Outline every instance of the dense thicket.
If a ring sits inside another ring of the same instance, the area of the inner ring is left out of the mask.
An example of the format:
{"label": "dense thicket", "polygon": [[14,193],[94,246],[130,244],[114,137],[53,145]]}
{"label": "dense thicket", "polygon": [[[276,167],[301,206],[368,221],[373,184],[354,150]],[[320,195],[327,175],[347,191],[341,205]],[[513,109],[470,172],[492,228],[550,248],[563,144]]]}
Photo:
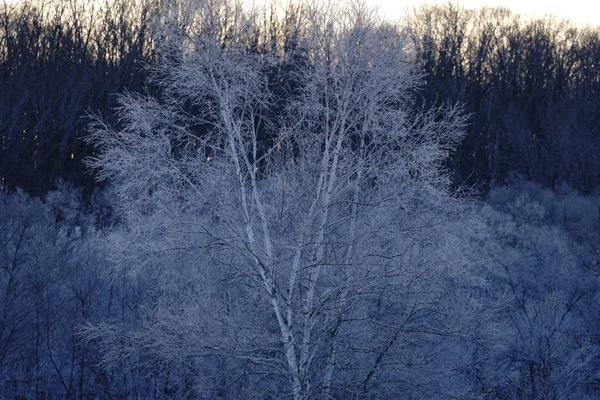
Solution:
{"label": "dense thicket", "polygon": [[[106,279],[106,273],[113,265],[109,258],[112,249],[104,247],[96,222],[103,212],[100,207],[91,212],[82,206],[78,192],[62,185],[40,201],[20,192],[10,195],[0,194],[0,398],[130,399],[135,398],[153,399],[176,398],[177,383],[184,379],[204,379],[203,394],[209,398],[245,398],[249,391],[262,398],[253,380],[269,384],[251,361],[237,375],[223,368],[224,360],[204,358],[198,365],[190,364],[184,353],[201,342],[207,330],[220,326],[224,322],[210,313],[202,318],[214,325],[193,325],[198,316],[193,313],[151,314],[148,310],[155,300],[145,278],[134,283],[125,277]],[[468,389],[480,394],[471,398],[494,399],[595,399],[600,391],[598,376],[598,338],[600,257],[598,251],[600,228],[598,196],[582,196],[565,187],[555,192],[521,181],[512,181],[511,185],[491,190],[489,203],[482,211],[490,230],[480,235],[482,257],[490,263],[485,276],[489,282],[485,291],[469,293],[469,301],[480,305],[464,310],[477,314],[476,341],[458,337],[464,344],[449,357],[433,351],[431,357],[437,365],[471,356],[468,368],[463,369],[462,390]],[[106,371],[98,367],[101,356],[98,340],[83,341],[80,332],[87,323],[96,323],[108,321],[115,328],[108,334],[113,338],[123,337],[126,327],[135,326],[121,346],[129,352],[129,359]],[[162,347],[172,357],[175,367],[164,369],[149,355]],[[449,398],[432,387],[423,387],[413,398]],[[187,330],[168,330],[178,316],[190,322]],[[409,330],[395,336],[382,326],[381,333],[384,340],[418,334]],[[149,329],[160,333],[149,346],[139,346],[149,339],[139,334]],[[160,341],[168,335],[178,335],[180,347],[167,346]],[[103,204],[107,200],[95,199],[94,204]],[[243,327],[250,331],[257,328],[248,324]],[[448,384],[448,374],[439,378]],[[472,352],[462,353],[465,344]]]}
{"label": "dense thicket", "polygon": [[[48,192],[43,200],[31,197],[21,191],[8,195],[0,192],[0,399],[51,399],[55,398],[74,399],[150,398],[154,389],[152,380],[160,379],[158,374],[148,380],[128,364],[109,372],[97,367],[99,358],[95,341],[82,341],[79,332],[84,324],[109,319],[125,322],[130,319],[147,294],[142,285],[132,285],[123,280],[106,280],[107,254],[101,243],[95,220],[103,214],[99,208],[93,212],[82,205],[81,192],[59,182],[57,190]],[[93,203],[104,204],[98,198]]]}
{"label": "dense thicket", "polygon": [[[444,102],[463,103],[472,116],[466,139],[450,162],[458,183],[490,184],[504,181],[510,172],[517,172],[529,179],[554,187],[563,181],[586,193],[600,184],[600,161],[596,156],[600,150],[600,105],[596,94],[600,92],[598,65],[600,61],[600,34],[598,29],[577,27],[569,23],[548,19],[526,21],[505,9],[486,9],[471,11],[449,4],[421,9],[408,22],[407,29],[426,77],[419,97],[426,107]],[[87,109],[110,117],[116,104],[112,94],[125,90],[142,91],[147,77],[146,62],[157,58],[151,33],[154,20],[165,13],[159,1],[147,0],[135,2],[113,0],[101,6],[75,0],[23,1],[17,6],[4,4],[0,10],[0,180],[5,191],[19,187],[38,195],[50,189],[58,177],[90,189],[94,184],[81,161],[93,151],[80,140],[88,120],[85,116]],[[273,70],[273,84],[284,90],[289,82],[280,78],[290,76],[289,59],[302,56],[296,11],[290,8],[282,19],[267,16],[247,42],[249,47],[277,48],[282,55],[280,67]],[[184,14],[177,18],[185,28]]]}

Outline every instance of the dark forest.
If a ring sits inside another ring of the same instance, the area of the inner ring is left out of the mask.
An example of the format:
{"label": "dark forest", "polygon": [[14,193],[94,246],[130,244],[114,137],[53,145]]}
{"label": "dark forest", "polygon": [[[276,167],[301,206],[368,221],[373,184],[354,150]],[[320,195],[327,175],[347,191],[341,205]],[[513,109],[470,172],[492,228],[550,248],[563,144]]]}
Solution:
{"label": "dark forest", "polygon": [[[491,185],[504,183],[512,173],[551,188],[566,184],[584,193],[592,193],[599,185],[600,115],[598,64],[600,60],[600,30],[594,27],[580,27],[565,21],[550,19],[526,21],[506,9],[467,10],[450,4],[443,6],[421,8],[402,29],[416,52],[418,64],[425,75],[417,94],[424,107],[446,103],[462,103],[470,117],[466,138],[448,162],[458,184],[475,184],[485,193]],[[148,90],[147,66],[160,57],[152,31],[152,21],[159,11],[159,2],[116,2],[97,10],[83,3],[49,2],[42,6],[26,2],[17,7],[3,6],[0,42],[0,130],[3,134],[0,173],[4,190],[10,192],[19,187],[36,196],[44,195],[60,179],[91,192],[97,184],[81,160],[94,152],[82,139],[89,121],[85,116],[91,112],[114,117],[115,95],[124,91],[141,92]],[[277,47],[285,59],[299,53],[293,11],[283,21],[266,19],[248,41],[249,46]]]}

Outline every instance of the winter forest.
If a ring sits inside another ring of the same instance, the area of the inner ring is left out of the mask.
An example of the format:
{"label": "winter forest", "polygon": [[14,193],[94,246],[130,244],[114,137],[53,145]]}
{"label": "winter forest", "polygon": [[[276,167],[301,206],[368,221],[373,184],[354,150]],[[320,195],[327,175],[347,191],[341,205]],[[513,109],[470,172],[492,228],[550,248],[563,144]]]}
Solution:
{"label": "winter forest", "polygon": [[398,24],[382,20],[366,2],[305,0],[254,8],[232,0],[31,0],[0,5],[0,399],[600,399],[600,27],[584,27],[551,17],[529,20],[502,8],[466,9],[453,3],[421,7]]}

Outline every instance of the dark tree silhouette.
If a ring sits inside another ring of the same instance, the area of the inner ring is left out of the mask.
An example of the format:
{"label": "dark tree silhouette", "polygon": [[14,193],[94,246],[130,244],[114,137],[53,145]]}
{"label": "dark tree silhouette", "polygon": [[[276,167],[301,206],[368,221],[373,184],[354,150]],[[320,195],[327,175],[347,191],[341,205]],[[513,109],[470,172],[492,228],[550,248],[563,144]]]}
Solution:
{"label": "dark tree silhouette", "polygon": [[409,29],[423,69],[427,75],[422,100],[426,106],[446,101],[463,103],[472,116],[466,139],[450,163],[456,172],[456,181],[490,185],[503,182],[512,171],[554,188],[565,182],[584,192],[590,192],[600,184],[600,158],[596,157],[600,149],[600,103],[596,95],[600,89],[600,77],[597,66],[600,59],[600,30],[590,28],[581,28],[564,21],[557,21],[551,18],[526,21],[506,9],[496,8],[472,11],[450,4],[420,8],[411,20]]}

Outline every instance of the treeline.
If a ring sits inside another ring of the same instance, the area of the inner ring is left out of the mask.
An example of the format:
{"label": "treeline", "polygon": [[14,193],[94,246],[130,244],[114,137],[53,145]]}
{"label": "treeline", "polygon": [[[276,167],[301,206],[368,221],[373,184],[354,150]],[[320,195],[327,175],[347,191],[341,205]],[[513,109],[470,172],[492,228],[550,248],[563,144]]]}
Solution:
{"label": "treeline", "polygon": [[[457,184],[488,185],[505,181],[511,171],[552,188],[563,182],[583,192],[592,192],[600,182],[600,120],[599,92],[600,32],[595,28],[581,28],[566,22],[549,19],[526,21],[508,10],[499,8],[471,11],[450,4],[422,8],[407,22],[406,31],[424,74],[424,85],[418,96],[425,107],[446,102],[463,104],[472,117],[466,139],[449,161]],[[116,104],[113,94],[124,91],[141,92],[146,90],[148,72],[145,66],[158,57],[152,23],[167,12],[166,6],[157,0],[126,1],[113,0],[97,5],[76,0],[50,0],[3,4],[0,10],[0,181],[3,190],[12,191],[18,187],[38,196],[51,189],[58,177],[88,190],[96,185],[81,161],[94,151],[81,140],[89,120],[85,114],[90,111],[111,118]],[[263,21],[247,40],[249,48],[260,51],[278,51],[281,55],[281,67],[273,73],[273,83],[285,91],[290,82],[289,59],[302,57],[302,42],[298,10],[290,6],[280,19],[264,12]],[[178,16],[182,29],[188,29],[185,14]],[[170,13],[179,12],[174,2],[168,2]],[[222,33],[225,40],[228,33],[226,29]],[[230,25],[236,20],[232,13]]]}
{"label": "treeline", "polygon": [[84,116],[87,110],[96,110],[109,117],[115,104],[113,94],[126,89],[141,90],[146,74],[141,66],[152,57],[152,41],[148,23],[157,6],[149,1],[134,2],[122,0],[104,2],[101,6],[94,6],[94,2],[53,0],[47,1],[27,1],[12,5],[5,3],[0,6],[0,177],[3,189],[11,191],[20,186],[32,194],[40,195],[52,188],[58,177],[89,189],[93,184],[93,178],[85,170],[82,159],[93,152],[81,139],[88,121]]}
{"label": "treeline", "polygon": [[422,94],[424,103],[462,102],[472,117],[467,136],[451,163],[459,182],[484,183],[502,182],[513,172],[552,188],[564,182],[584,192],[590,192],[600,184],[600,114],[600,31],[596,28],[582,28],[565,21],[551,19],[525,20],[503,8],[488,8],[472,11],[449,4],[443,6],[421,8],[410,22],[410,34],[425,75],[425,86]]}

